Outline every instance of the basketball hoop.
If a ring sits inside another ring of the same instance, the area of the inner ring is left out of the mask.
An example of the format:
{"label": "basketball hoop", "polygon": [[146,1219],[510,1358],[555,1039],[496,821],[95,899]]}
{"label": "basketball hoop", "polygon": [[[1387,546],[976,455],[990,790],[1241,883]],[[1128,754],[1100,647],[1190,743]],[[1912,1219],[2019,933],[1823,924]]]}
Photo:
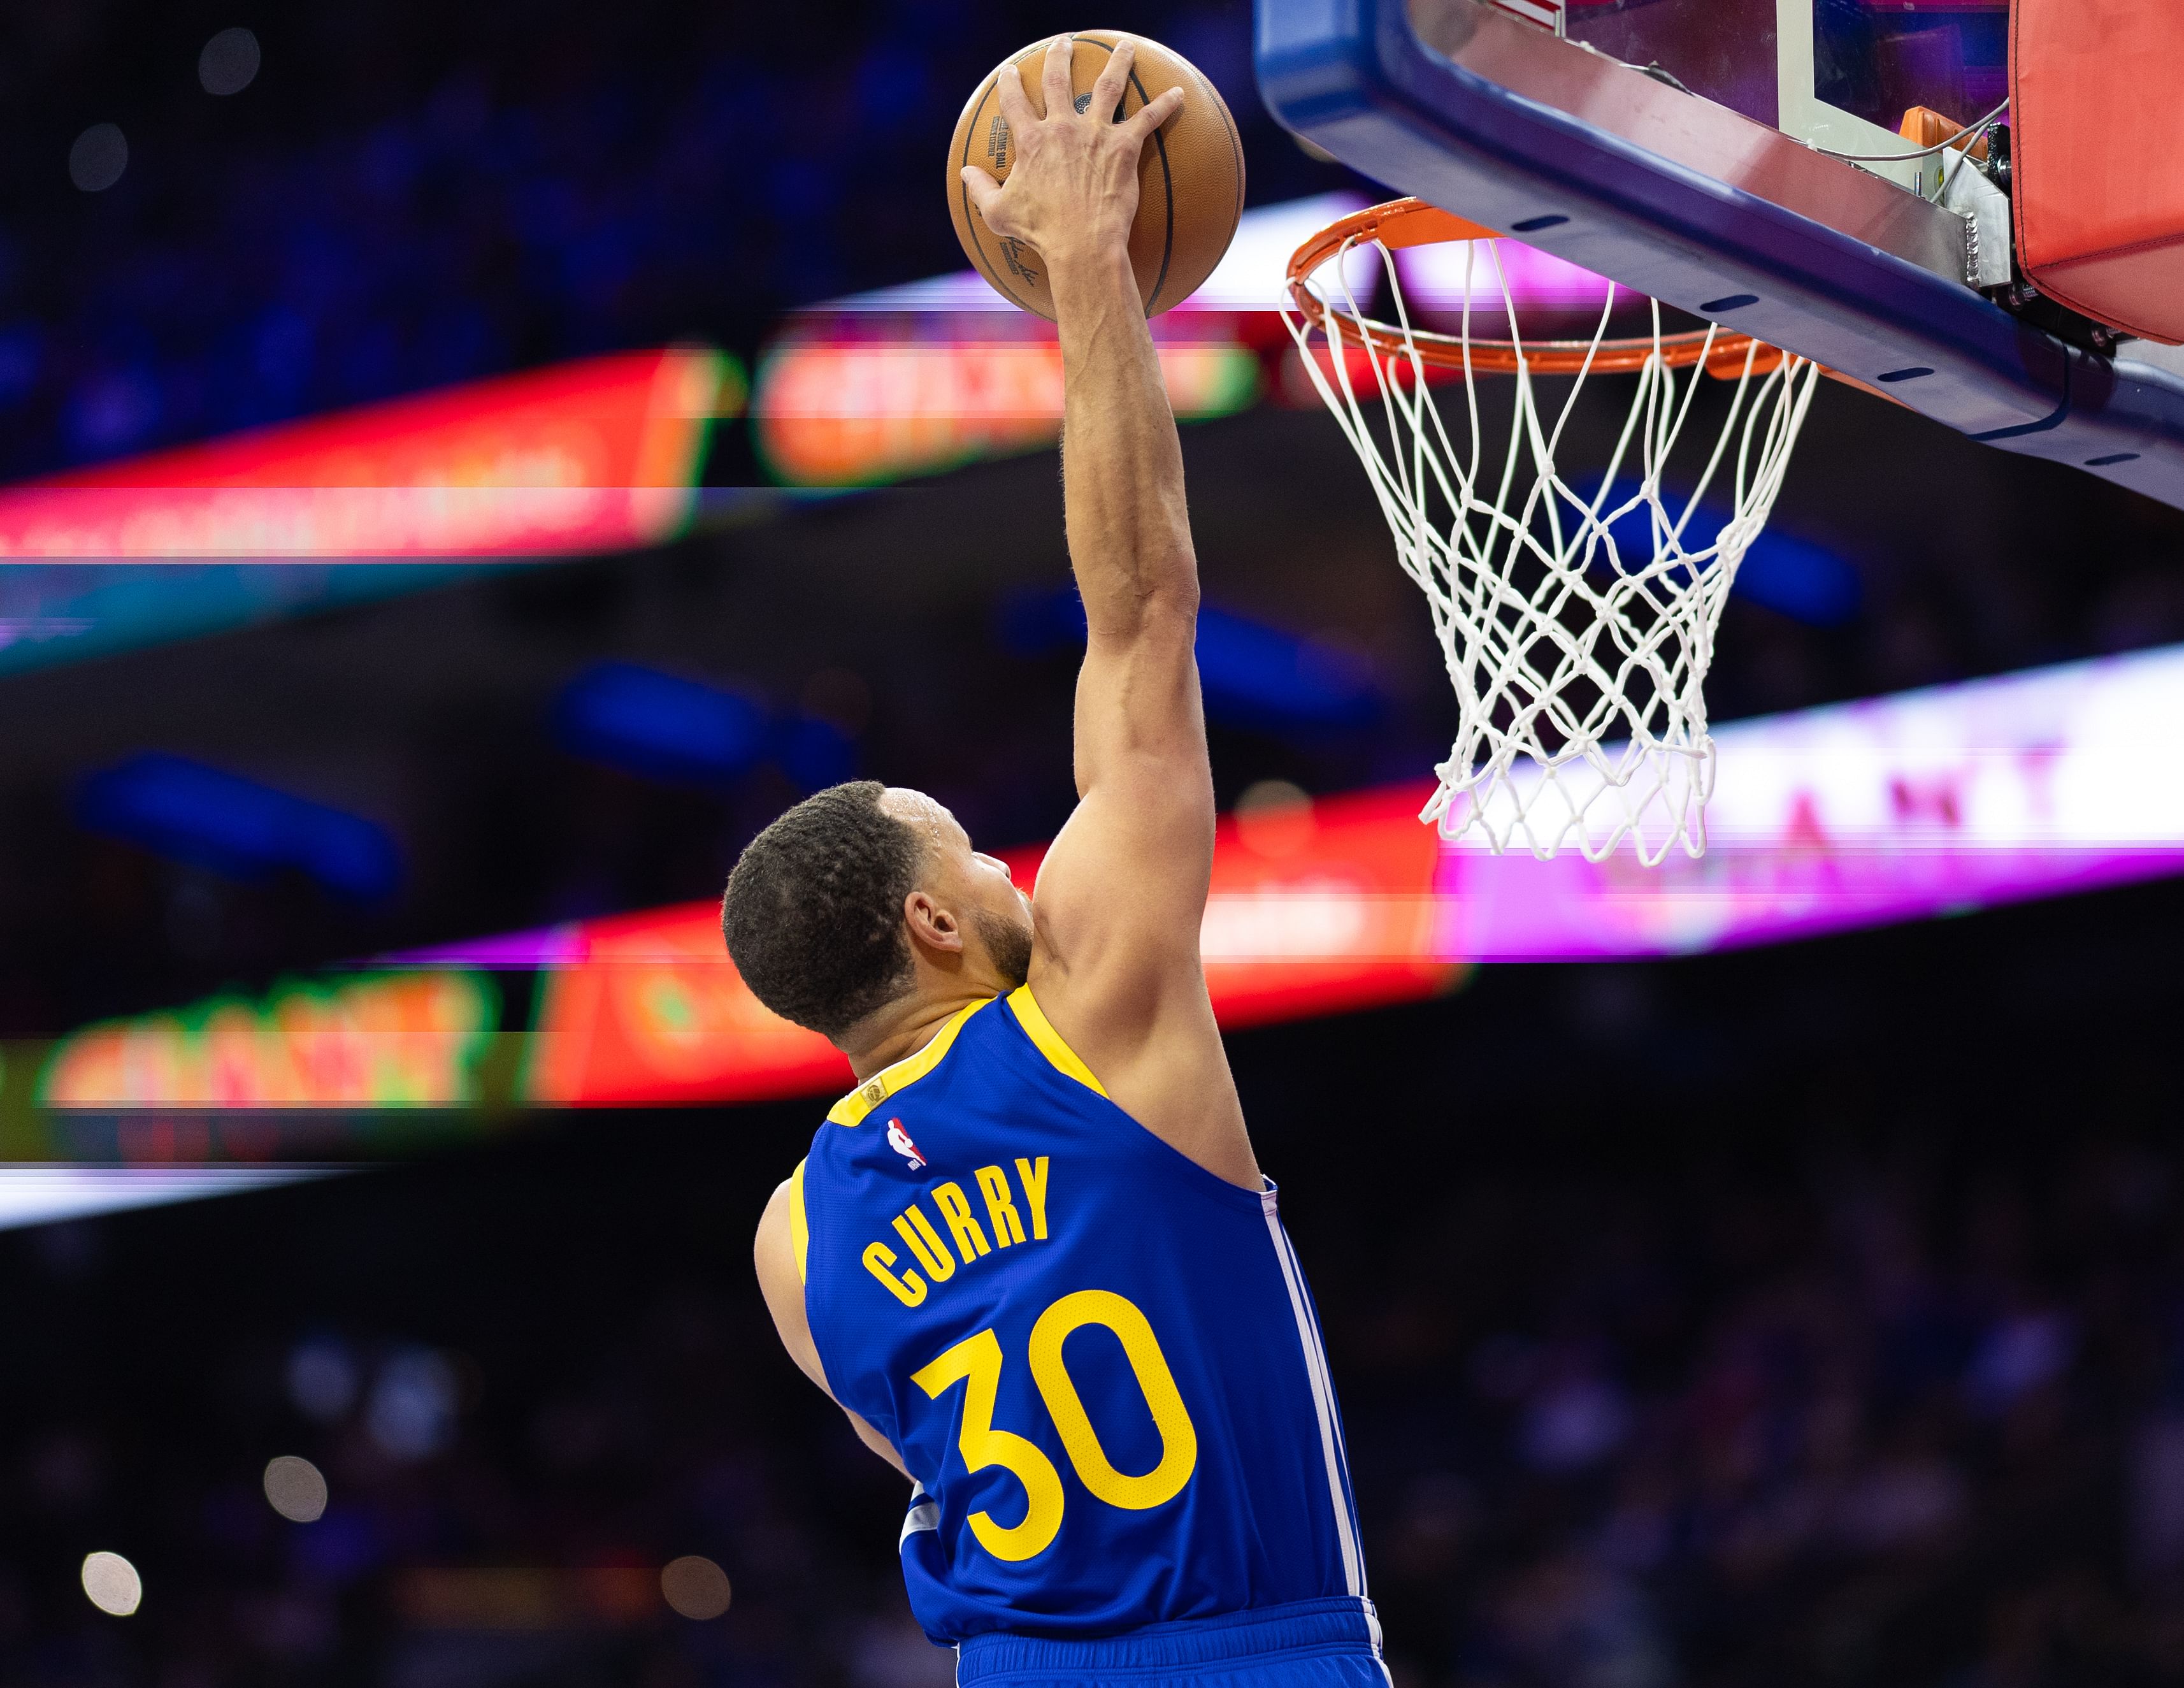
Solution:
{"label": "basketball hoop", "polygon": [[[1676,844],[1700,856],[1714,763],[1702,689],[1722,610],[1740,561],[1770,514],[1820,371],[1812,362],[1716,326],[1663,333],[1658,302],[1649,300],[1650,333],[1610,338],[1618,290],[1611,282],[1589,339],[1524,341],[1496,233],[1411,198],[1345,217],[1303,243],[1290,265],[1287,324],[1307,374],[1364,465],[1407,572],[1426,593],[1458,705],[1458,732],[1424,819],[1453,842],[1476,828],[1495,854],[1520,844],[1544,860],[1574,844],[1589,861],[1604,860],[1629,835],[1642,863],[1657,866]],[[1574,488],[1558,471],[1554,452],[1589,380],[1635,376],[1629,410],[1596,487]],[[1436,332],[1413,324],[1393,252],[1441,242],[1468,242],[1460,332]],[[1664,493],[1662,481],[1691,417],[1701,369],[1734,386],[1720,433],[1702,460],[1696,447],[1675,459],[1698,465],[1686,492]],[[1340,262],[1362,246],[1377,252],[1394,298],[1394,323],[1367,317]],[[1508,445],[1485,465],[1478,376],[1513,376]],[[1451,373],[1464,382],[1466,415],[1460,452],[1429,386]],[[1474,280],[1498,297],[1506,338],[1474,331]],[[1730,510],[1717,528],[1700,504],[1727,460]],[[1540,412],[1538,380],[1568,379],[1551,424]],[[1385,448],[1364,404],[1384,398]],[[1638,480],[1618,484],[1635,446]]]}

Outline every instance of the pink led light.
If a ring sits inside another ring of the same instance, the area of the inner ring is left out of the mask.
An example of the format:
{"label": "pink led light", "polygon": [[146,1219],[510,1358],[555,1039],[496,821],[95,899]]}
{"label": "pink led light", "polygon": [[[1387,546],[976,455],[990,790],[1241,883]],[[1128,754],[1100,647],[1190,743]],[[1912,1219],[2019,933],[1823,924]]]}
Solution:
{"label": "pink led light", "polygon": [[[1611,285],[1607,279],[1513,238],[1496,241],[1447,242],[1404,248],[1395,254],[1405,298],[1418,306],[1441,310],[1461,310],[1468,291],[1473,312],[1502,313],[1502,279],[1522,320],[1524,309],[1601,310]],[[1479,332],[1497,335],[1504,331],[1501,326],[1480,323]],[[1624,291],[1619,303],[1631,304],[1636,297]]]}

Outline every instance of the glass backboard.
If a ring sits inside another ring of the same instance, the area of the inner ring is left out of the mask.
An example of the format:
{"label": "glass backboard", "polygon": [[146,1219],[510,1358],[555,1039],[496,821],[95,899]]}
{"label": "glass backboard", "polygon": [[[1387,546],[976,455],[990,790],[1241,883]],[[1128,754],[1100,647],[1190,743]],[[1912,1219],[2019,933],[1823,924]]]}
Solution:
{"label": "glass backboard", "polygon": [[1913,106],[1967,124],[1985,116],[2008,94],[2008,10],[1992,0],[1256,0],[1256,60],[1268,106],[1295,134],[1365,175],[1686,312],[1787,348],[1978,440],[2070,465],[2184,508],[2184,352],[2071,331],[2010,302],[2009,239],[1940,191],[1942,161],[1897,132]]}
{"label": "glass backboard", "polygon": [[[1630,65],[1657,65],[1694,92],[1788,135],[1840,151],[1868,154],[1905,152],[1899,132],[1906,113],[1921,106],[1968,125],[2008,99],[2008,0],[1564,0],[1559,9],[1524,0],[1525,14]],[[1892,169],[1875,159],[1876,171],[1911,186],[1923,186],[1918,169]]]}

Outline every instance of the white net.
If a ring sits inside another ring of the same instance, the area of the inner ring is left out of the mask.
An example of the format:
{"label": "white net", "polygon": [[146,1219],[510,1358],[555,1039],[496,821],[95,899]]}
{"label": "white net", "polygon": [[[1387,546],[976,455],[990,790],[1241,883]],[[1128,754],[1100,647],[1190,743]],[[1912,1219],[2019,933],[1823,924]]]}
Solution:
{"label": "white net", "polygon": [[[1358,455],[1395,538],[1401,565],[1424,593],[1458,704],[1458,731],[1424,818],[1452,840],[1475,831],[1496,854],[1519,846],[1544,859],[1573,846],[1598,861],[1629,837],[1641,861],[1657,866],[1676,844],[1699,856],[1714,764],[1703,692],[1715,632],[1738,565],[1769,516],[1819,379],[1816,365],[1750,343],[1731,381],[1727,417],[1713,442],[1680,451],[1709,354],[1721,368],[1716,331],[1708,331],[1680,371],[1665,354],[1658,304],[1652,304],[1650,346],[1631,375],[1605,375],[1597,362],[1617,303],[1610,285],[1588,350],[1574,359],[1549,421],[1534,355],[1524,347],[1498,241],[1468,241],[1460,340],[1413,329],[1391,252],[1369,238],[1395,296],[1396,322],[1369,325],[1350,282],[1350,242],[1307,282],[1323,306],[1318,320],[1284,313],[1307,372]],[[1603,471],[1574,486],[1558,469],[1556,454],[1575,406],[1589,388],[1628,387],[1630,404]],[[1501,307],[1488,318],[1500,340],[1478,339],[1481,361],[1516,350],[1503,443],[1490,446],[1482,414],[1471,301],[1479,292]],[[1429,362],[1457,366],[1463,414],[1453,434],[1427,382]]]}

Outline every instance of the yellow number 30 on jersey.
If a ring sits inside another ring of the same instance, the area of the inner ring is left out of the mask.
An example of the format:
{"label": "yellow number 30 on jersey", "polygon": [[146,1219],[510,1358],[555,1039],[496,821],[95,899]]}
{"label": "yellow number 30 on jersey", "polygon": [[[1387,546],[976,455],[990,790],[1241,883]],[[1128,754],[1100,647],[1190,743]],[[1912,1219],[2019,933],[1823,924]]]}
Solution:
{"label": "yellow number 30 on jersey", "polygon": [[[1197,1445],[1195,1429],[1149,1322],[1133,1301],[1106,1290],[1087,1290],[1067,1295],[1048,1306],[1033,1326],[1028,1355],[1034,1381],[1078,1479],[1096,1499],[1121,1509],[1145,1510],[1162,1505],[1182,1491],[1195,1471]],[[1029,1501],[1023,1520],[1011,1527],[1000,1526],[983,1510],[967,1520],[978,1541],[995,1557],[1013,1563],[1034,1557],[1051,1544],[1063,1521],[1064,1492],[1058,1472],[1037,1444],[992,1424],[1004,1359],[998,1337],[990,1327],[953,1345],[912,1376],[911,1381],[936,1401],[958,1381],[967,1383],[958,1443],[968,1472],[998,1465],[1016,1476]],[[1107,1458],[1063,1360],[1063,1343],[1075,1330],[1092,1323],[1106,1327],[1118,1338],[1162,1440],[1162,1457],[1151,1471],[1134,1477],[1117,1470]]]}

